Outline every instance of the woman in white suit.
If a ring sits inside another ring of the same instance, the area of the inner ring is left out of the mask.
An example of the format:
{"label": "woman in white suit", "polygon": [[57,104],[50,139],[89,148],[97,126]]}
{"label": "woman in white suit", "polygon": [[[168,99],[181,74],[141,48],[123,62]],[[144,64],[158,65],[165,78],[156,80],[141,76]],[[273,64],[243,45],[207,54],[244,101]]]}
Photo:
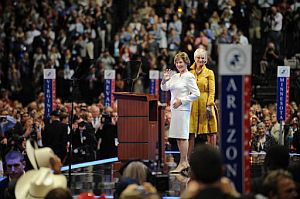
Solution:
{"label": "woman in white suit", "polygon": [[171,70],[168,69],[164,71],[163,79],[161,83],[161,89],[164,91],[171,91],[171,99],[170,103],[171,111],[171,119],[169,133],[169,137],[177,139],[177,143],[180,153],[180,161],[176,169],[170,172],[173,173],[178,173],[188,168],[189,166],[187,155],[188,150],[189,128],[189,121],[192,101],[200,97],[200,92],[197,86],[196,81],[194,75],[189,72],[187,68],[189,66],[190,62],[187,54],[183,52],[180,52],[174,56],[174,63],[179,73],[171,76]]}

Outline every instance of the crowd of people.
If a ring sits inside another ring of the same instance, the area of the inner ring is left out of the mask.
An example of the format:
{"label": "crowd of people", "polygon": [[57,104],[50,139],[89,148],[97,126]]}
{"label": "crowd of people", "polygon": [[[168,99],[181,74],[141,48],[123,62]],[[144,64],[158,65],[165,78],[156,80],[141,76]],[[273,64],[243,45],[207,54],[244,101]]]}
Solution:
{"label": "crowd of people", "polygon": [[299,120],[300,116],[299,109],[295,102],[291,102],[289,106],[290,112],[285,123],[284,124],[280,124],[277,119],[276,106],[275,104],[271,104],[267,107],[262,108],[259,104],[254,104],[250,109],[250,117],[251,135],[250,146],[252,151],[259,152],[263,151],[266,152],[272,146],[278,144],[284,145],[288,148],[291,153],[299,153],[300,146],[299,137]]}
{"label": "crowd of people", "polygon": [[103,92],[104,70],[109,69],[116,69],[116,91],[124,91],[124,71],[129,60],[142,60],[141,78],[135,83],[134,92],[148,92],[148,78],[149,70],[163,70],[168,67],[175,69],[172,62],[173,56],[180,50],[186,52],[192,61],[194,51],[200,47],[204,47],[208,52],[208,63],[216,74],[218,70],[218,44],[251,44],[253,48],[253,75],[267,75],[286,58],[290,58],[299,53],[299,20],[299,4],[298,0],[292,1],[257,2],[251,1],[186,1],[170,0],[165,2],[156,0],[139,2],[133,1],[124,6],[131,11],[124,20],[116,19],[116,14],[118,10],[118,2],[109,0],[89,2],[84,0],[77,2],[57,0],[53,1],[4,1],[0,6],[2,15],[0,23],[1,36],[0,41],[0,67],[1,87],[9,90],[14,98],[26,104],[34,100],[38,93],[43,90],[43,68],[55,68],[57,72],[57,94],[63,101],[70,100],[70,87],[74,86],[70,80],[75,80],[75,99],[91,103],[97,101],[97,97]]}
{"label": "crowd of people", "polygon": [[[1,1],[0,6],[0,82],[1,87],[0,112],[0,137],[1,157],[6,163],[6,169],[9,175],[12,168],[19,170],[18,177],[8,176],[12,179],[20,177],[30,166],[25,169],[24,158],[27,140],[36,140],[38,147],[50,147],[65,165],[70,161],[74,163],[117,156],[117,103],[105,108],[103,100],[104,82],[104,71],[110,69],[116,70],[115,91],[124,91],[126,87],[125,73],[130,60],[139,60],[142,64],[139,79],[133,84],[133,91],[139,93],[148,93],[149,87],[148,75],[150,70],[166,71],[162,82],[168,86],[167,80],[171,79],[170,70],[177,70],[183,75],[189,69],[195,80],[194,97],[185,100],[174,98],[166,109],[166,126],[170,126],[168,137],[175,138],[181,154],[180,160],[174,173],[191,167],[197,187],[221,181],[221,175],[210,181],[204,181],[195,169],[198,163],[195,157],[200,157],[196,149],[194,157],[192,151],[194,142],[205,142],[215,147],[218,143],[218,139],[220,131],[217,126],[218,108],[215,100],[217,96],[215,85],[218,69],[218,44],[253,44],[253,75],[261,75],[265,78],[270,78],[269,73],[276,71],[276,66],[281,65],[284,59],[299,53],[300,4],[299,0],[289,1],[240,1],[220,0],[216,1],[200,0],[183,1],[173,0],[166,1],[156,0],[128,2],[126,6],[131,8],[131,13],[122,20],[114,18],[118,1],[114,0],[90,1],[64,1],[60,0],[46,1],[27,1]],[[284,145],[290,152],[300,153],[299,121],[300,117],[299,96],[294,97],[289,106],[289,117],[281,127],[277,120],[275,103],[263,106],[258,102],[253,102],[249,112],[251,129],[250,147],[252,152],[267,152],[278,144]],[[49,118],[44,118],[43,72],[47,68],[56,68],[56,94],[55,109]],[[277,171],[264,179],[269,192],[264,194],[273,198],[274,181],[284,178],[291,180],[291,174],[281,171]],[[170,109],[178,108],[182,104],[192,105],[192,109],[186,109],[175,115],[174,110],[170,115]],[[187,118],[191,117],[191,124],[179,125],[182,117]],[[154,193],[155,189],[146,185],[148,192]],[[183,134],[174,134],[181,126]],[[211,152],[214,157],[219,161],[217,152]],[[16,162],[9,163],[10,157],[14,157]],[[169,125],[173,118],[176,126]],[[74,116],[70,125],[71,110]],[[234,197],[240,197],[233,189]],[[179,51],[185,52],[177,58]],[[192,66],[188,60],[195,61]],[[199,49],[205,50],[204,55]],[[72,154],[72,161],[68,158]],[[144,184],[139,181],[135,184]],[[130,189],[136,190],[137,186]]]}
{"label": "crowd of people", "polygon": [[40,147],[50,147],[60,157],[64,164],[69,163],[68,156],[70,142],[72,142],[72,152],[73,156],[72,161],[74,163],[109,158],[117,156],[117,146],[118,142],[117,137],[117,112],[116,108],[108,107],[104,107],[101,103],[88,106],[84,103],[73,103],[73,124],[70,123],[70,114],[72,106],[70,103],[62,103],[60,99],[56,99],[56,109],[52,111],[49,118],[44,118],[43,99],[43,95],[40,95],[40,99],[23,108],[22,104],[15,104],[17,108],[12,107],[12,101],[0,100],[1,108],[1,157],[4,157],[7,152],[14,150],[24,152],[27,140],[35,140]]}

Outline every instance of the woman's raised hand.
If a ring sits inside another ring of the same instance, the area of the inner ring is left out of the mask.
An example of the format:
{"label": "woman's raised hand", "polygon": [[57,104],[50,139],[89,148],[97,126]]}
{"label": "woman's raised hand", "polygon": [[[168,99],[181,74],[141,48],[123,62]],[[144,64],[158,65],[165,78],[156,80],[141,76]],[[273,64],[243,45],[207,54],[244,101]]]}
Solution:
{"label": "woman's raised hand", "polygon": [[163,75],[163,83],[164,83],[170,79],[171,75],[171,69],[165,69]]}

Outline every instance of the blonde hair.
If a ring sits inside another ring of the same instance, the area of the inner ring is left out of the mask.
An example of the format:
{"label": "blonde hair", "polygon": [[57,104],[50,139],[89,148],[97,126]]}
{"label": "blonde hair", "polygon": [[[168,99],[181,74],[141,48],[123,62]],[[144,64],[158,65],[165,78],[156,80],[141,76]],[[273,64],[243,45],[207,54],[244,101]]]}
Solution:
{"label": "blonde hair", "polygon": [[141,184],[145,182],[146,182],[148,169],[146,165],[141,162],[137,161],[134,161],[129,164],[128,165],[125,169],[123,173],[124,178],[125,177],[129,177],[135,179]]}
{"label": "blonde hair", "polygon": [[194,58],[201,55],[204,55],[205,57],[206,63],[207,61],[207,51],[206,50],[202,48],[199,48],[195,50],[194,54]]}
{"label": "blonde hair", "polygon": [[174,58],[174,65],[178,59],[182,59],[187,65],[190,65],[190,60],[187,54],[188,53],[182,52],[180,52],[176,54]]}

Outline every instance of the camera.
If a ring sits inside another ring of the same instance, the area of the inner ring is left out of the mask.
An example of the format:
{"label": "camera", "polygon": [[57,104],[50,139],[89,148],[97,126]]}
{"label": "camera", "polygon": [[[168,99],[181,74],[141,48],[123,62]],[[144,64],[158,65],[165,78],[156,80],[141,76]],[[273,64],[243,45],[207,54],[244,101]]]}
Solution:
{"label": "camera", "polygon": [[0,123],[5,123],[7,120],[6,116],[0,116]]}
{"label": "camera", "polygon": [[273,45],[271,45],[267,47],[268,49],[268,51],[274,51],[275,49]]}
{"label": "camera", "polygon": [[110,114],[108,113],[104,113],[106,112],[102,113],[101,119],[101,123],[104,124],[106,124],[107,125],[112,123],[112,118]]}
{"label": "camera", "polygon": [[30,136],[32,139],[37,140],[37,127],[36,123],[33,123]]}
{"label": "camera", "polygon": [[87,125],[85,121],[80,121],[82,122],[78,123],[78,127],[82,127],[83,128],[87,126],[85,125]]}

